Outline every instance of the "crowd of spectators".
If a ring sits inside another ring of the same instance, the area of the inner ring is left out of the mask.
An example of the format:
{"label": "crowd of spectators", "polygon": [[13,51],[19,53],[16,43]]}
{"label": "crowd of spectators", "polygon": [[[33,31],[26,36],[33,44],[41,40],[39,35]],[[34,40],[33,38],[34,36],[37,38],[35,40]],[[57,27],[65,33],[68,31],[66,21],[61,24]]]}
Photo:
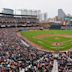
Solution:
{"label": "crowd of spectators", "polygon": [[5,24],[6,25],[11,24],[9,25],[13,24],[16,24],[16,19],[13,17],[12,17],[0,16],[0,24]]}
{"label": "crowd of spectators", "polygon": [[18,24],[19,25],[23,25],[27,23],[30,23],[28,24],[33,23],[33,24],[39,21],[38,20],[36,17],[34,17],[31,16],[30,18],[29,16],[23,17],[19,16],[21,17],[8,16],[0,16],[0,25],[13,25]]}
{"label": "crowd of spectators", "polygon": [[53,67],[53,59],[54,61],[53,56],[51,53],[47,53],[44,57],[43,55],[43,59],[42,57],[41,59],[37,61],[32,64],[31,68],[30,68],[25,72],[31,72],[29,71],[34,72],[51,72]]}
{"label": "crowd of spectators", "polygon": [[[53,52],[47,52],[39,50],[35,48],[30,45],[29,46],[29,47],[24,44],[23,44],[21,40],[22,40],[17,34],[18,31],[20,31],[16,28],[1,28],[0,31],[0,72],[20,72],[21,69],[25,69],[25,72],[51,72],[53,67],[53,62],[55,58],[58,62],[58,71],[61,72],[72,72],[72,58],[71,60],[72,56],[72,51],[64,52],[60,52],[56,53],[58,54],[58,57],[54,57],[54,56]],[[30,64],[30,67],[26,69],[27,65],[28,67]],[[24,39],[23,41],[27,43]]]}
{"label": "crowd of spectators", "polygon": [[[24,68],[31,64],[32,64],[32,68],[34,68],[34,66],[37,66],[38,69],[41,69],[42,67],[49,70],[50,69],[51,71],[50,67],[51,69],[53,64],[52,54],[49,54],[43,51],[41,51],[37,49],[36,49],[31,46],[28,47],[24,45],[21,41],[21,39],[17,36],[16,31],[17,33],[17,29],[15,28],[1,28],[0,31],[0,72],[10,72],[11,69],[13,72],[19,72],[20,67],[21,68]],[[45,55],[48,54],[47,57],[43,57],[45,58],[41,61],[37,63],[36,61]],[[39,64],[40,68],[38,66]]]}
{"label": "crowd of spectators", "polygon": [[70,56],[70,51],[66,52],[63,52],[59,53],[58,64],[58,66],[59,72],[72,72],[72,59],[68,56]]}

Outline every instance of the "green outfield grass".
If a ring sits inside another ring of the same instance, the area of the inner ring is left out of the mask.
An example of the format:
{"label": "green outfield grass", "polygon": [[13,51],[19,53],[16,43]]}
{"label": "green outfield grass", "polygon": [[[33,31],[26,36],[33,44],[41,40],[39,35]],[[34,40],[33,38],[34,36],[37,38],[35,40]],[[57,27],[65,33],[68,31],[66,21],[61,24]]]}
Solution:
{"label": "green outfield grass", "polygon": [[[40,47],[46,50],[50,50],[59,51],[69,50],[68,49],[72,48],[72,38],[68,37],[63,37],[66,35],[72,35],[72,31],[68,30],[46,30],[40,31],[41,30],[37,31],[32,31],[28,32],[30,31],[26,32],[21,32],[21,35],[29,40],[34,43],[40,46],[42,46]],[[50,36],[42,38],[37,38],[37,36],[40,36],[47,35],[50,34],[53,36]],[[53,43],[61,43],[61,45],[59,46],[54,46]],[[65,35],[63,36],[58,36],[60,35]]]}

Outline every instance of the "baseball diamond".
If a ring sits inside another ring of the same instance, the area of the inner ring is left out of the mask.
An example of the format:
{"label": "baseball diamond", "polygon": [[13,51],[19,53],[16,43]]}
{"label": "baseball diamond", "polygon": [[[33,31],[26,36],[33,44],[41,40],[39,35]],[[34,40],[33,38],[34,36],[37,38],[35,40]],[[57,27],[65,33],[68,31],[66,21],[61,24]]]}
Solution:
{"label": "baseball diamond", "polygon": [[39,30],[37,31],[32,31],[24,32],[20,32],[22,33],[20,34],[28,40],[32,42],[32,44],[37,44],[34,46],[38,46],[42,49],[47,50],[57,51],[61,51],[68,50],[68,49],[72,48],[72,31],[68,30],[45,30],[41,31]]}

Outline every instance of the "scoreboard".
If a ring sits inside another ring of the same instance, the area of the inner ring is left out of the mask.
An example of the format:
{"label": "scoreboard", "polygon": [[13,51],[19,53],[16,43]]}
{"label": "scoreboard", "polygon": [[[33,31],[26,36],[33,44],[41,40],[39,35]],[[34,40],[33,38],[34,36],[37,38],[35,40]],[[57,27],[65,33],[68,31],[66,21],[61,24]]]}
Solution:
{"label": "scoreboard", "polygon": [[69,30],[71,29],[70,18],[71,17],[67,17],[63,20],[65,20],[66,29]]}
{"label": "scoreboard", "polygon": [[65,20],[65,24],[68,25],[70,24],[70,19],[71,18],[67,17],[63,20]]}

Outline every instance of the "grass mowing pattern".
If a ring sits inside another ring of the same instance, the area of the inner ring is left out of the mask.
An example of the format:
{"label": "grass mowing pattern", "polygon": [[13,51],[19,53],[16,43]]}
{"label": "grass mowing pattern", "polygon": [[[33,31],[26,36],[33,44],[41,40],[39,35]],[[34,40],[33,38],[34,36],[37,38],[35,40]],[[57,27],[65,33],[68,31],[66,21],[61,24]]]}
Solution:
{"label": "grass mowing pattern", "polygon": [[[40,47],[41,45],[41,48],[48,50],[61,51],[69,49],[72,47],[72,38],[70,38],[59,36],[55,36],[58,35],[62,34],[67,35],[72,35],[72,31],[68,30],[44,30],[42,31],[38,30],[40,31],[35,31],[25,32],[21,32],[22,37],[23,36],[32,42],[39,45]],[[56,35],[54,36],[48,37],[39,39],[34,37],[37,37],[35,36],[42,35],[46,35],[49,34]],[[56,47],[58,46],[52,46],[52,42],[53,44],[55,42],[62,42],[63,44],[63,45]],[[60,39],[55,39],[55,38],[59,38]]]}

